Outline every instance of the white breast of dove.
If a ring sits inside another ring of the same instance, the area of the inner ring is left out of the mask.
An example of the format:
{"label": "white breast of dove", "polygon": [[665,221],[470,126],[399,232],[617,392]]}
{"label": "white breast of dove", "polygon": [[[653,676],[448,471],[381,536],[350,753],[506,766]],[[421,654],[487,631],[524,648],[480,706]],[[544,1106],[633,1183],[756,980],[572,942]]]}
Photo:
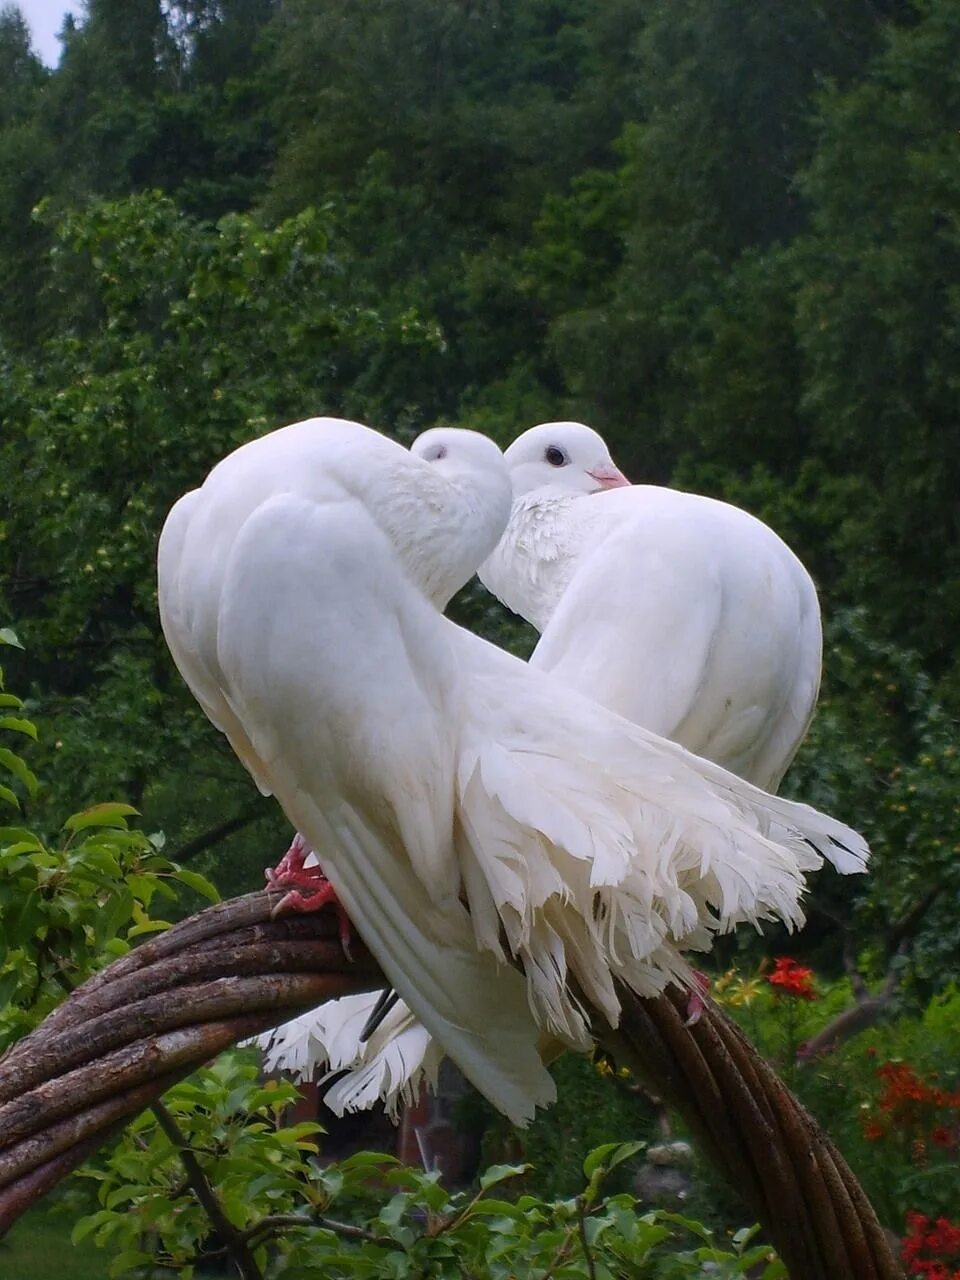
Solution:
{"label": "white breast of dove", "polygon": [[808,729],[818,696],[822,656],[820,613],[815,586],[801,562],[773,530],[742,509],[707,497],[652,485],[630,485],[615,466],[603,438],[583,423],[544,423],[522,434],[505,452],[515,495],[509,523],[497,547],[478,572],[489,591],[542,632],[531,663],[617,713],[718,763],[768,791],[776,790]]}

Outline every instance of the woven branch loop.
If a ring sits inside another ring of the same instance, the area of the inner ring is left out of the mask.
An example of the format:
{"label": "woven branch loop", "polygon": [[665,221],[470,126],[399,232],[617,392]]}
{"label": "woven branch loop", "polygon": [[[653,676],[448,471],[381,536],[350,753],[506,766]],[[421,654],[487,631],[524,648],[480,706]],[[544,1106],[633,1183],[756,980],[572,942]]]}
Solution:
{"label": "woven branch loop", "polygon": [[[358,939],[348,960],[337,939],[338,923],[332,910],[272,919],[277,893],[261,892],[213,906],[141,945],[94,976],[0,1060],[0,1235],[28,1208],[163,1092],[222,1050],[331,999],[382,987],[386,980]],[[862,1189],[833,1145],[723,1011],[707,999],[699,1022],[686,1026],[686,994],[672,990],[655,1000],[643,1000],[622,989],[623,1015],[617,1032],[597,1022],[597,1040],[680,1113],[705,1153],[740,1194],[788,1266],[792,1280],[901,1280],[902,1273]]]}

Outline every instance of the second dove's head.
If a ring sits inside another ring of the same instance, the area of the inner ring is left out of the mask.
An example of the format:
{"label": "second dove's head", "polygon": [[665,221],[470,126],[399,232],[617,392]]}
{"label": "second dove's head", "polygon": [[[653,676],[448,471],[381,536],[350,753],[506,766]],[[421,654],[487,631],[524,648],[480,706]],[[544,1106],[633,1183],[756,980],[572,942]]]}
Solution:
{"label": "second dove's head", "polygon": [[504,455],[509,469],[515,498],[540,490],[572,495],[592,494],[605,489],[629,485],[629,481],[615,465],[601,436],[585,424],[574,422],[552,422],[538,425],[523,433],[509,446]]}

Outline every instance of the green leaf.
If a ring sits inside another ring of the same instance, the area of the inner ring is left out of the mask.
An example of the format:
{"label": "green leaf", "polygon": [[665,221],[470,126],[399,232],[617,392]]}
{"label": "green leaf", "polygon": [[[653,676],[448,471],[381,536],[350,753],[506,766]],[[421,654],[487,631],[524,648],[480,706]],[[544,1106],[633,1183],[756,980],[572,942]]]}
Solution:
{"label": "green leaf", "polygon": [[107,1209],[112,1211],[120,1204],[127,1200],[132,1200],[142,1196],[149,1190],[148,1186],[138,1183],[125,1183],[114,1190],[106,1197],[105,1202]]}
{"label": "green leaf", "polygon": [[12,731],[19,732],[37,740],[37,730],[32,721],[20,717],[8,716],[0,717],[0,728],[4,728]]}
{"label": "green leaf", "polygon": [[523,1211],[513,1202],[490,1198],[483,1198],[468,1207],[464,1212],[464,1219],[476,1216],[503,1216],[509,1218],[520,1218],[524,1216]]}
{"label": "green leaf", "polygon": [[10,627],[0,628],[0,644],[5,644],[23,650],[24,647],[17,636],[15,631]]}
{"label": "green leaf", "polygon": [[737,1267],[740,1274],[745,1274],[762,1263],[771,1261],[774,1257],[772,1246],[756,1246],[744,1253],[738,1259]]}
{"label": "green leaf", "polygon": [[112,1211],[108,1209],[101,1209],[77,1221],[74,1226],[71,1233],[71,1241],[73,1245],[77,1245],[89,1234],[101,1225],[115,1217]]}
{"label": "green leaf", "polygon": [[148,920],[134,926],[127,931],[126,937],[129,939],[139,936],[163,931],[167,930],[171,927],[171,923],[163,920]]}
{"label": "green leaf", "polygon": [[115,937],[125,922],[129,919],[133,905],[134,899],[125,885],[119,884],[115,891],[96,917],[95,925],[98,939],[102,944],[108,939]]}
{"label": "green leaf", "polygon": [[[594,1148],[587,1156],[583,1163],[583,1172],[585,1177],[591,1178],[597,1170],[602,1167],[612,1168],[617,1161],[612,1163],[607,1159],[615,1152],[619,1151],[622,1144],[615,1142],[610,1142]],[[628,1153],[633,1155],[641,1144],[624,1144],[633,1146],[633,1150]]]}
{"label": "green leaf", "polygon": [[681,1227],[704,1241],[709,1248],[713,1249],[713,1236],[711,1231],[699,1221],[671,1211],[661,1210],[657,1212],[660,1220],[672,1223]]}
{"label": "green leaf", "polygon": [[358,1169],[373,1169],[388,1166],[397,1166],[401,1163],[396,1156],[382,1152],[362,1151],[351,1155],[339,1163],[339,1167],[344,1173]]}
{"label": "green leaf", "polygon": [[10,804],[18,810],[21,808],[19,799],[13,791],[7,786],[0,784],[0,798]]}
{"label": "green leaf", "polygon": [[16,827],[0,827],[0,846],[4,846],[8,843],[33,843],[39,849],[44,848],[38,837],[33,831],[26,828]]}
{"label": "green leaf", "polygon": [[489,1167],[481,1176],[479,1182],[481,1190],[485,1190],[498,1184],[508,1179],[520,1176],[529,1171],[530,1164],[514,1165],[501,1164]]}
{"label": "green leaf", "polygon": [[109,1276],[112,1278],[121,1276],[123,1273],[152,1262],[154,1256],[141,1250],[124,1250],[112,1259],[109,1270]]}
{"label": "green leaf", "polygon": [[[3,848],[3,854],[4,858],[12,858],[19,854],[30,853],[46,853],[43,847],[38,840],[28,840],[12,844]],[[52,863],[55,865],[55,858]]]}
{"label": "green leaf", "polygon": [[20,984],[20,974],[16,969],[12,969],[0,976],[0,1007],[5,1008],[12,1000]]}
{"label": "green leaf", "polygon": [[607,1170],[612,1170],[625,1161],[630,1159],[645,1148],[647,1144],[642,1139],[621,1144],[606,1163]]}
{"label": "green leaf", "polygon": [[138,816],[138,810],[128,804],[115,802],[99,804],[69,817],[64,824],[65,829],[74,832],[93,827],[116,827],[122,829],[126,827],[125,818],[131,816]]}
{"label": "green leaf", "polygon": [[182,883],[202,896],[215,903],[220,900],[219,892],[213,884],[202,875],[193,871],[179,868],[172,873],[172,878]]}
{"label": "green leaf", "polygon": [[754,1224],[751,1226],[741,1228],[734,1233],[732,1237],[732,1243],[738,1248],[743,1248],[760,1230],[759,1224]]}
{"label": "green leaf", "polygon": [[4,766],[22,782],[32,796],[39,784],[38,780],[23,760],[8,748],[0,747],[0,765]]}

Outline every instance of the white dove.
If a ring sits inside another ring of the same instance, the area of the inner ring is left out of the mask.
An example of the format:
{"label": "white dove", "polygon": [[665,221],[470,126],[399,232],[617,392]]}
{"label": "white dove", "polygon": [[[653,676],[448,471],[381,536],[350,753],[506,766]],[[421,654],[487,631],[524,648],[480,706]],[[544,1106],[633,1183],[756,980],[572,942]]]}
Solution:
{"label": "white dove", "polygon": [[766,790],[776,790],[809,726],[817,700],[822,654],[820,613],[815,586],[800,561],[768,526],[735,506],[699,495],[650,485],[630,485],[614,465],[603,438],[582,423],[562,422],[538,425],[520,436],[506,451],[515,500],[506,532],[478,575],[490,591],[542,633],[530,663],[619,714],[718,763]]}
{"label": "white dove", "polygon": [[689,973],[677,947],[708,946],[711,934],[745,920],[776,918],[799,924],[803,873],[820,865],[818,850],[862,868],[868,850],[857,833],[814,810],[769,796],[722,769],[622,719],[442,618],[440,610],[494,548],[510,514],[511,490],[504,459],[492,442],[470,432],[446,432],[418,457],[358,424],[314,418],[237,449],[171,511],[158,550],[161,618],[175,661],[200,702],[262,788],[272,792],[313,849],[356,927],[413,1014],[484,1095],[517,1124],[554,1096],[539,1050],[545,1036],[581,1050],[591,1042],[587,1001],[615,1026],[619,1013],[615,979],[646,995]]}

